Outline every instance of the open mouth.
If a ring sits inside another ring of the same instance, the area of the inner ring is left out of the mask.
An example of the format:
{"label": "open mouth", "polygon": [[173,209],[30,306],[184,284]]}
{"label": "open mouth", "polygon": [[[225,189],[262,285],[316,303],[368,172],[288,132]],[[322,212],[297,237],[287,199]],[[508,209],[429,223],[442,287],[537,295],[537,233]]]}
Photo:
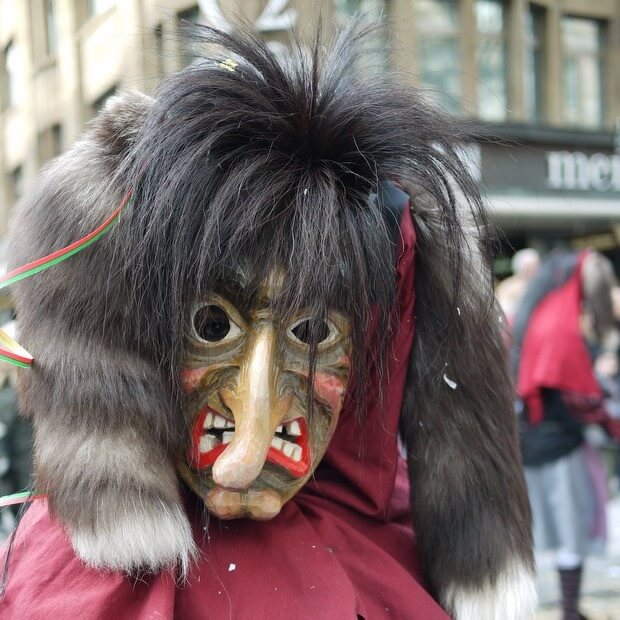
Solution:
{"label": "open mouth", "polygon": [[[235,429],[234,423],[209,407],[204,407],[200,412],[193,430],[189,459],[191,466],[197,469],[203,469],[213,465],[217,458],[222,454],[234,437]],[[266,461],[283,468],[295,478],[300,478],[308,473],[310,465],[308,430],[306,420],[300,417],[278,426],[268,451]]]}

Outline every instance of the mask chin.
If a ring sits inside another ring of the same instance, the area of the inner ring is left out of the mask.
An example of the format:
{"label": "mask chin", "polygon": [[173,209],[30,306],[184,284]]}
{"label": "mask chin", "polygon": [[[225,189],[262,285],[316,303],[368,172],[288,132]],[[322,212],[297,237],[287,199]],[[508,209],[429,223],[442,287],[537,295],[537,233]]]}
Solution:
{"label": "mask chin", "polygon": [[260,520],[268,520],[278,515],[283,505],[299,491],[309,476],[299,480],[289,477],[288,481],[282,481],[275,468],[267,464],[259,477],[250,488],[241,490],[229,489],[219,486],[214,482],[210,471],[200,473],[189,467],[186,462],[181,462],[178,467],[180,475],[192,491],[201,498],[210,512],[215,516],[221,519],[248,518]]}
{"label": "mask chin", "polygon": [[210,512],[220,519],[229,519],[245,517],[260,520],[269,520],[278,515],[285,502],[276,491],[269,489],[241,491],[236,491],[215,487],[204,498],[205,503]]}

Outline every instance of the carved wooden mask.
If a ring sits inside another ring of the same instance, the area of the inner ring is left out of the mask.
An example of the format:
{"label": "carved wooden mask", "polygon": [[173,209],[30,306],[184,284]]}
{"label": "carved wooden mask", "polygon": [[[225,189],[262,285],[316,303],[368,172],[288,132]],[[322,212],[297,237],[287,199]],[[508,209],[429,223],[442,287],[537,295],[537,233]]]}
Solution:
{"label": "carved wooden mask", "polygon": [[[194,303],[188,323],[188,343],[183,379],[192,418],[191,443],[179,466],[183,478],[202,499],[213,514],[223,519],[241,517],[268,519],[278,514],[281,508],[308,480],[323,456],[336,427],[343,403],[349,376],[350,342],[348,320],[337,311],[330,311],[320,319],[300,310],[289,320],[279,318],[272,304],[282,281],[282,272],[274,273],[254,291],[247,290],[243,277],[225,284]],[[310,372],[310,348],[313,341],[316,347],[316,368]]]}

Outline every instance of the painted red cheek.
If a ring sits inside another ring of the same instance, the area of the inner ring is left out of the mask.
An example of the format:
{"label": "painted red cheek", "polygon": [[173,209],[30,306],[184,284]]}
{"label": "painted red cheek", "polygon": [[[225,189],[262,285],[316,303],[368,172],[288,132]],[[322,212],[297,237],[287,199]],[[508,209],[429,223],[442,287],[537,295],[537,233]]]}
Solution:
{"label": "painted red cheek", "polygon": [[198,368],[196,369],[182,369],[180,377],[183,391],[187,394],[193,391],[199,384],[208,371],[208,368]]}
{"label": "painted red cheek", "polygon": [[343,368],[349,368],[350,366],[350,358],[348,355],[344,354],[342,356],[338,358],[337,363],[337,365]]}
{"label": "painted red cheek", "polygon": [[317,373],[314,378],[314,390],[318,398],[329,406],[334,413],[338,413],[342,406],[346,390],[346,382],[333,375],[322,373]]}

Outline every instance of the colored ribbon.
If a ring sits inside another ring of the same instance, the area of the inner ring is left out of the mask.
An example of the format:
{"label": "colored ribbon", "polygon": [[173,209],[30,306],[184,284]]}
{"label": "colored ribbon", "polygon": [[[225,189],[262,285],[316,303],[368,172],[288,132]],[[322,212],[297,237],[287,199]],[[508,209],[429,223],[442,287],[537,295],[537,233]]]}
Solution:
{"label": "colored ribbon", "polygon": [[[34,275],[56,265],[88,247],[108,232],[118,220],[122,211],[131,200],[131,191],[127,191],[116,211],[97,228],[79,240],[42,258],[36,260],[11,271],[0,278],[0,290],[16,282]],[[22,368],[26,368],[33,364],[33,356],[0,328],[0,360]]]}
{"label": "colored ribbon", "polygon": [[22,504],[27,502],[37,500],[44,499],[48,496],[45,494],[38,493],[35,491],[26,491],[24,492],[20,492],[6,496],[0,497],[0,508],[1,508],[13,505]]}

